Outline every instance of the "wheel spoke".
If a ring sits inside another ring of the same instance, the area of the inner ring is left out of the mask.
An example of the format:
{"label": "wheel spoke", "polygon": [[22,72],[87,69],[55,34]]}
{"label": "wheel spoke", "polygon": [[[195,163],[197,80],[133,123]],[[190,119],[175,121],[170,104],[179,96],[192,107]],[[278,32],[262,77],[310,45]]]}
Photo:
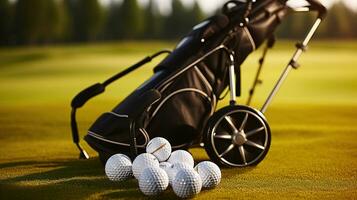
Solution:
{"label": "wheel spoke", "polygon": [[214,135],[214,138],[225,139],[232,140],[232,136],[230,135]]}
{"label": "wheel spoke", "polygon": [[238,133],[238,129],[237,129],[232,120],[231,117],[227,116],[225,116],[225,120],[227,121],[234,133]]}
{"label": "wheel spoke", "polygon": [[257,129],[255,129],[253,130],[246,133],[245,132],[246,137],[249,137],[265,129],[265,127],[261,127]]}
{"label": "wheel spoke", "polygon": [[234,148],[234,144],[231,144],[223,153],[219,155],[220,158],[227,154],[228,153]]}
{"label": "wheel spoke", "polygon": [[255,147],[259,149],[263,150],[266,148],[263,146],[258,144],[251,141],[247,140],[245,144],[250,146]]}
{"label": "wheel spoke", "polygon": [[239,131],[240,131],[244,130],[248,117],[248,113],[246,113],[246,114],[239,129]]}
{"label": "wheel spoke", "polygon": [[246,161],[245,150],[243,146],[240,146],[239,149],[240,154],[242,159],[245,165],[246,164],[248,163]]}

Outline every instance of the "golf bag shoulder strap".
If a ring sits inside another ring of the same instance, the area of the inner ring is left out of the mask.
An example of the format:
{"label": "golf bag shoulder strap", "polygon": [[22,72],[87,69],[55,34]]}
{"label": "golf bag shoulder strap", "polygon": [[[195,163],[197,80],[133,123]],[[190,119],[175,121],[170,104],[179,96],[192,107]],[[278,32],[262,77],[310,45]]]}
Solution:
{"label": "golf bag shoulder strap", "polygon": [[[113,76],[108,79],[102,83],[97,83],[85,89],[76,95],[73,99],[71,103],[72,110],[70,118],[71,122],[71,126],[72,136],[73,141],[79,150],[80,154],[79,159],[88,159],[89,157],[85,150],[81,147],[80,143],[78,127],[77,123],[76,116],[77,109],[83,107],[85,103],[94,97],[104,92],[106,87],[115,81],[135,70],[151,61],[151,60],[160,55],[166,53],[170,53],[172,51],[164,50],[156,53],[150,56],[148,56],[143,59],[135,64]],[[154,96],[153,99],[156,99],[158,95],[153,91]],[[134,116],[134,120],[135,118],[137,116]]]}

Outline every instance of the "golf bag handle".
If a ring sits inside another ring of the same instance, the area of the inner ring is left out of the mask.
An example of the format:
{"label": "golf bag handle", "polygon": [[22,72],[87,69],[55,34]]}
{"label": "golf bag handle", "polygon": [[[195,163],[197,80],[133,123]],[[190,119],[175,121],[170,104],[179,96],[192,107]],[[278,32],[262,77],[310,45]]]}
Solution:
{"label": "golf bag handle", "polygon": [[104,85],[100,83],[97,83],[85,89],[78,94],[74,97],[71,103],[71,107],[74,108],[79,108],[83,106],[87,101],[96,96],[104,92],[105,91],[105,87]]}
{"label": "golf bag handle", "polygon": [[311,6],[309,7],[313,10],[316,10],[318,13],[318,18],[320,18],[322,20],[326,17],[327,11],[326,7],[322,4],[321,3],[319,0],[307,0],[307,1]]}
{"label": "golf bag handle", "polygon": [[104,92],[106,87],[115,81],[135,70],[151,61],[158,56],[165,53],[170,53],[172,52],[168,50],[164,50],[156,53],[150,56],[146,57],[140,61],[126,69],[111,77],[102,83],[97,83],[85,89],[75,96],[72,101],[71,104],[72,109],[70,118],[71,122],[70,121],[71,126],[72,136],[73,141],[76,145],[80,152],[80,159],[88,159],[89,157],[85,150],[80,146],[79,141],[80,143],[78,127],[76,117],[76,113],[77,109],[82,107],[88,101],[94,97]]}
{"label": "golf bag handle", "polygon": [[96,96],[104,92],[106,87],[107,86],[111,84],[113,82],[133,71],[151,61],[156,57],[164,53],[170,53],[172,52],[168,50],[164,50],[156,53],[150,56],[145,57],[145,58],[133,65],[126,69],[111,77],[102,83],[97,83],[85,89],[78,94],[74,97],[71,103],[72,108],[79,108],[83,106],[87,101]]}
{"label": "golf bag handle", "polygon": [[318,16],[314,23],[306,35],[302,42],[296,44],[296,48],[297,48],[291,59],[283,71],[275,85],[260,110],[263,113],[265,113],[268,107],[271,103],[274,96],[276,96],[276,95],[282,84],[285,80],[292,69],[298,69],[300,66],[298,62],[298,60],[302,54],[304,52],[307,50],[308,44],[316,32],[322,21],[326,15],[327,14],[327,10],[326,9],[319,1],[315,0],[307,0],[311,5],[311,9],[318,11]]}

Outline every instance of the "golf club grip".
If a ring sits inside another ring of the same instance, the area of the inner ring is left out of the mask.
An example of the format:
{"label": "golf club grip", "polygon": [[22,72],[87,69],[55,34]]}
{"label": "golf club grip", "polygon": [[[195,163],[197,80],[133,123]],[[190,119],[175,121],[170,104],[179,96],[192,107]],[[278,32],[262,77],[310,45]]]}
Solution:
{"label": "golf club grip", "polygon": [[74,97],[71,103],[71,106],[74,108],[79,108],[83,106],[88,100],[104,92],[105,91],[105,87],[101,84],[99,83],[97,83],[85,89],[78,94]]}

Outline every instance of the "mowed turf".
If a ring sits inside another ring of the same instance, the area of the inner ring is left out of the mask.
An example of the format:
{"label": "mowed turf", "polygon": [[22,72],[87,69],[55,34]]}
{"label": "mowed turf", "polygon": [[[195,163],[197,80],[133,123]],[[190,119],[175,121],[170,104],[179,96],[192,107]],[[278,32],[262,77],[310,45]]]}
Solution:
{"label": "mowed turf", "polygon": [[[82,89],[92,84],[103,80],[147,55],[163,48],[174,48],[174,43],[152,42],[127,42],[123,43],[50,47],[6,48],[0,49],[0,199],[142,199],[147,198],[139,191],[137,181],[133,180],[115,184],[107,179],[94,151],[85,145],[92,158],[88,160],[78,160],[78,151],[72,143],[69,125],[70,102],[72,97]],[[221,184],[213,190],[204,190],[194,198],[202,199],[357,199],[357,42],[351,41],[341,42],[330,41],[326,42],[312,42],[308,53],[302,56],[300,69],[291,73],[266,114],[272,130],[272,146],[266,158],[259,166],[244,169],[232,168],[222,170],[223,175]],[[90,125],[101,113],[109,110],[152,74],[152,67],[162,58],[124,78],[108,88],[106,93],[88,103],[79,113],[78,117],[82,136]],[[280,42],[268,55],[266,66],[263,71],[263,85],[259,86],[253,105],[259,109],[294,50],[294,42]],[[238,100],[241,105],[245,102],[261,50],[250,56],[243,66],[243,97]],[[196,161],[209,159],[203,149],[191,149]],[[170,188],[161,195],[153,198],[176,199],[174,192]],[[227,98],[219,104],[220,108],[228,104]]]}

